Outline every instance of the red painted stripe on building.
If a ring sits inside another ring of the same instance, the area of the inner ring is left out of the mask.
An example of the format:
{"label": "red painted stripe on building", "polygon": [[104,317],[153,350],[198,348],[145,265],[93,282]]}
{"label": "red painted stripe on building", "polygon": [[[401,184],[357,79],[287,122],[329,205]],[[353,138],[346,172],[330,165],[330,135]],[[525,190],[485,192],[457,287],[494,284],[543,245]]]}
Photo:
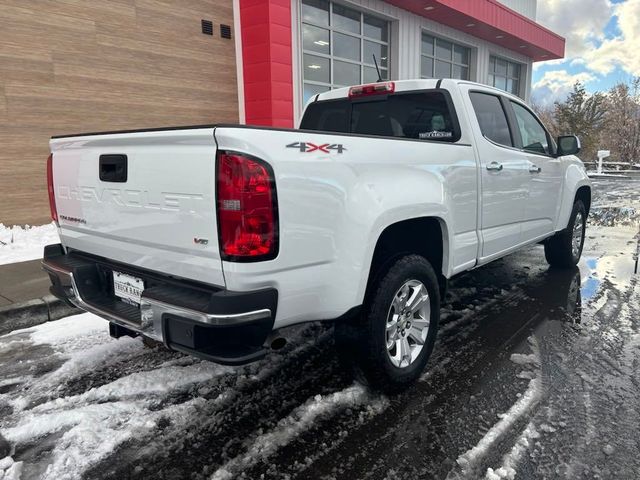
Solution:
{"label": "red painted stripe on building", "polygon": [[286,127],[293,127],[293,89],[291,23],[291,0],[239,0],[239,8],[241,29],[245,111],[246,124]]}
{"label": "red painted stripe on building", "polygon": [[[385,0],[389,3],[427,18],[522,54],[536,61],[564,58],[565,39],[495,0]],[[424,7],[434,7],[428,11]]]}

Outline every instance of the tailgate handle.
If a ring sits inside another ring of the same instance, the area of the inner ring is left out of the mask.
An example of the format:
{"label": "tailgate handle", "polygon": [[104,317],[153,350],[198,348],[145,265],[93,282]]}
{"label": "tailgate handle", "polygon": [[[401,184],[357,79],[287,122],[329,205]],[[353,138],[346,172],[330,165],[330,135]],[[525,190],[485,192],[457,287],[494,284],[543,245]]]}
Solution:
{"label": "tailgate handle", "polygon": [[128,162],[127,155],[119,154],[107,154],[99,156],[99,177],[101,181],[108,182],[118,182],[122,183],[127,181]]}

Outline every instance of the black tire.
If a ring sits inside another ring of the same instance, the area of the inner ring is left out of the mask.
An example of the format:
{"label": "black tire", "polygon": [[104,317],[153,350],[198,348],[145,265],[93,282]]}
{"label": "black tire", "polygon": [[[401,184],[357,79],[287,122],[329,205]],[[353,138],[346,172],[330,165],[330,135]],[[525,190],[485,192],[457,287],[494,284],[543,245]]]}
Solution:
{"label": "black tire", "polygon": [[[440,313],[440,295],[437,275],[428,260],[418,255],[407,255],[390,264],[386,270],[380,273],[370,287],[361,315],[349,321],[343,321],[336,324],[336,343],[342,363],[354,373],[357,379],[377,390],[392,393],[402,390],[417,380],[424,369],[433,349],[436,338]],[[387,349],[387,321],[392,303],[402,286],[413,280],[422,283],[429,295],[430,321],[422,349],[408,366],[399,367],[393,364]]]}
{"label": "black tire", "polygon": [[[587,216],[585,206],[581,200],[576,200],[574,204],[567,228],[557,233],[546,241],[544,245],[545,257],[550,266],[561,268],[570,268],[575,266],[579,261],[583,248],[586,229],[586,224]],[[573,248],[573,238],[574,228],[579,214],[582,219],[582,229],[578,251],[576,253]]]}

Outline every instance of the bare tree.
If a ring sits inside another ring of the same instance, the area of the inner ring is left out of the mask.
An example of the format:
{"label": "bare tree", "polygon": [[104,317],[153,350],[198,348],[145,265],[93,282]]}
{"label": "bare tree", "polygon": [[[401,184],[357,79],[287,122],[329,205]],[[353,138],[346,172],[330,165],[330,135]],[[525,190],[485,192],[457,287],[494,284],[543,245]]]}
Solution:
{"label": "bare tree", "polygon": [[631,164],[640,162],[640,77],[636,77],[628,84],[621,82],[611,88],[606,95],[605,108],[606,108],[605,123],[603,139],[606,139],[614,160]]}
{"label": "bare tree", "polygon": [[555,115],[555,107],[548,107],[534,103],[532,106],[533,110],[543,123],[548,130],[552,137],[552,138],[556,139],[558,137],[559,133]]}
{"label": "bare tree", "polygon": [[580,137],[583,152],[581,156],[584,161],[594,161],[598,149],[611,147],[608,141],[606,145],[601,142],[602,137],[602,130],[606,120],[606,98],[600,91],[589,95],[582,83],[576,82],[572,91],[564,102],[555,102],[554,116],[559,134],[574,134]]}

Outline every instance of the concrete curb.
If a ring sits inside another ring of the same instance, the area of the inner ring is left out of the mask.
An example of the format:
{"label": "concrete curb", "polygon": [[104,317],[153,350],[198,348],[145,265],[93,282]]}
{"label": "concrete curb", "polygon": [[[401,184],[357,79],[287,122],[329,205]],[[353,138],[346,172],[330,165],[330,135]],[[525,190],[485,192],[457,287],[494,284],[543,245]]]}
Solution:
{"label": "concrete curb", "polygon": [[66,316],[82,313],[82,310],[70,306],[52,295],[48,295],[44,297],[10,305],[4,307],[0,307],[0,336],[15,330],[26,328],[62,318]]}

